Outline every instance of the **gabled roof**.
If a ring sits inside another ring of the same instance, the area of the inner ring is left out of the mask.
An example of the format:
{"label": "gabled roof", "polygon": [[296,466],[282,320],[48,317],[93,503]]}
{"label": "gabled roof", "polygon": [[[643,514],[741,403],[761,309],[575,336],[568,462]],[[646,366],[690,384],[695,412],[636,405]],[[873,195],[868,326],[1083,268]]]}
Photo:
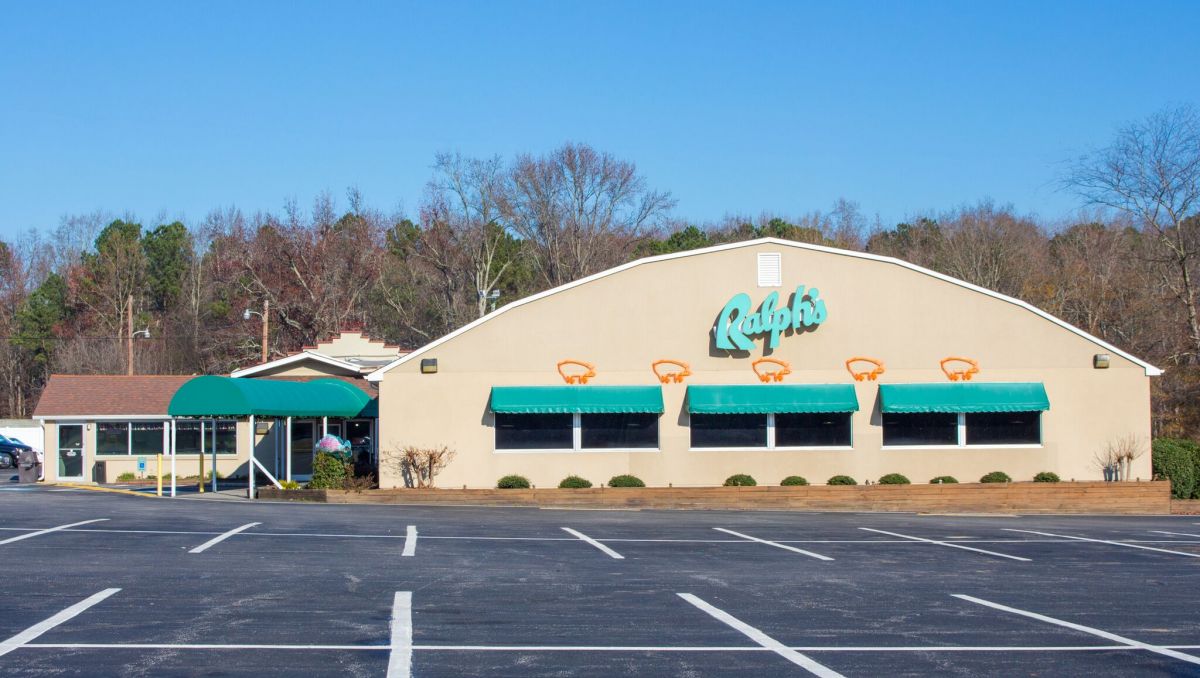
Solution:
{"label": "gabled roof", "polygon": [[1026,302],[896,258],[774,238],[763,238],[639,259],[524,298],[508,304],[375,370],[365,377],[370,381],[380,381],[386,373],[395,367],[417,359],[426,353],[460,335],[507,312],[530,303],[633,268],[658,262],[766,244],[814,251],[869,260],[894,265],[926,275],[1023,308],[1085,339],[1110,352],[1121,356],[1142,367],[1147,376],[1159,376],[1162,370]]}
{"label": "gabled roof", "polygon": [[53,374],[42,393],[33,415],[38,418],[97,416],[166,416],[169,402],[179,388],[193,377],[188,375],[75,375]]}
{"label": "gabled roof", "polygon": [[361,373],[361,366],[355,363],[325,355],[311,350],[306,349],[298,353],[235,371],[230,376],[235,378],[253,376],[261,373],[307,360],[311,360],[357,373]]}

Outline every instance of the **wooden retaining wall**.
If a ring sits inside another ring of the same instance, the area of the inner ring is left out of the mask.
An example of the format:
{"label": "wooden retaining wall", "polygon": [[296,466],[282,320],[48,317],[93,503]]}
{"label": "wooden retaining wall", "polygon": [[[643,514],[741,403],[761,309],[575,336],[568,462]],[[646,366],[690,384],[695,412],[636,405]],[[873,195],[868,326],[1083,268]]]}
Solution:
{"label": "wooden retaining wall", "polygon": [[927,513],[1086,513],[1109,514],[1169,514],[1171,509],[1169,482],[1146,482],[1117,483],[1089,482],[988,484],[829,486],[785,487],[631,488],[550,489],[414,489],[350,491],[260,489],[259,499],[381,504],[509,506],[580,508],[611,508],[918,512]]}

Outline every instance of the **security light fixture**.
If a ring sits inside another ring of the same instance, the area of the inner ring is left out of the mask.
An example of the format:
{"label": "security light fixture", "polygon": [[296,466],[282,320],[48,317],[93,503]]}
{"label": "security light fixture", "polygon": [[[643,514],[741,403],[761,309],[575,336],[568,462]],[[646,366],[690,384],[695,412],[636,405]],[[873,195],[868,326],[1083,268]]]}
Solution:
{"label": "security light fixture", "polygon": [[146,339],[150,339],[151,335],[148,327],[138,331],[136,331],[131,335],[134,337],[141,337]]}
{"label": "security light fixture", "polygon": [[438,371],[438,362],[436,358],[431,358],[429,359],[422,359],[420,365],[420,370],[422,374],[436,374]]}
{"label": "security light fixture", "polygon": [[1110,365],[1110,358],[1109,354],[1095,354],[1093,357],[1093,367],[1096,369],[1107,369]]}

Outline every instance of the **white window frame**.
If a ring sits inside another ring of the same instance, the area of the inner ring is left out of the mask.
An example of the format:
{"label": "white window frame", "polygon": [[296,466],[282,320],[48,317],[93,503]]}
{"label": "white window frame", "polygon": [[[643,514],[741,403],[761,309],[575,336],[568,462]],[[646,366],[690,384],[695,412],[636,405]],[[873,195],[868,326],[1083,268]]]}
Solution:
{"label": "white window frame", "polygon": [[767,413],[766,440],[766,446],[711,447],[691,447],[691,433],[690,418],[693,415],[689,414],[689,452],[744,452],[811,451],[848,451],[854,449],[854,412],[844,413],[850,417],[850,446],[776,446],[775,419],[776,413]]}
{"label": "white window frame", "polygon": [[[234,428],[233,434],[235,443],[233,452],[217,452],[218,457],[232,458],[237,456],[237,419],[217,418],[207,419],[178,419],[176,425],[183,423],[200,423],[200,438],[204,441],[203,454],[206,458],[213,454],[210,443],[213,438],[213,432],[217,424],[233,424]],[[194,457],[198,456],[200,452],[187,452],[177,455],[181,458]],[[172,454],[177,450],[171,450]],[[176,447],[179,441],[176,440]]]}
{"label": "white window frame", "polygon": [[992,444],[967,444],[966,413],[957,413],[957,443],[953,445],[942,444],[938,445],[883,445],[881,449],[886,450],[948,450],[977,449],[1038,449],[1044,447],[1044,432],[1041,417],[1043,412],[1039,411],[1038,418],[1038,443]]}
{"label": "white window frame", "polygon": [[582,413],[572,413],[572,448],[526,449],[499,449],[496,445],[495,434],[497,430],[493,422],[493,454],[524,454],[603,453],[657,453],[661,451],[661,412],[658,416],[660,424],[656,433],[655,447],[623,448],[582,448]]}
{"label": "white window frame", "polygon": [[[132,449],[132,425],[137,424],[163,424],[163,435],[162,450],[158,454],[168,455],[170,453],[169,436],[170,426],[168,420],[156,419],[130,419],[116,421],[110,420],[96,422],[96,450],[95,457],[108,459],[129,458],[140,456],[155,456],[155,453],[143,453],[133,454]],[[116,423],[124,424],[126,431],[125,453],[99,452],[99,424],[114,424]]]}

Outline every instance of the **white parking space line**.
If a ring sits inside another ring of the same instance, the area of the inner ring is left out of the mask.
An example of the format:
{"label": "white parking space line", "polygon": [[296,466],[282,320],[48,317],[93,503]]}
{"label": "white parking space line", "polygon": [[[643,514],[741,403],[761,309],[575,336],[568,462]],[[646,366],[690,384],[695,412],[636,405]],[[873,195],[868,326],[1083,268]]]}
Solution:
{"label": "white parking space line", "polygon": [[259,522],[251,522],[223,533],[204,543],[190,550],[189,553],[194,554],[202,553],[211,547],[237,534],[260,524]]}
{"label": "white parking space line", "polygon": [[109,520],[106,518],[100,518],[73,523],[40,530],[2,540],[0,540],[0,545],[4,545],[35,537],[63,530],[81,525],[89,524]]}
{"label": "white parking space line", "polygon": [[395,592],[391,621],[388,670],[386,674],[388,678],[410,678],[411,670],[413,649],[412,636],[412,593],[407,591]]}
{"label": "white parking space line", "polygon": [[[1184,533],[1165,531],[1154,530],[1153,533],[1167,535],[1171,535],[1188,537],[1195,538],[1200,538],[1200,535],[1196,534]],[[1182,543],[1188,543],[1186,542],[1179,542]]]}
{"label": "white parking space line", "polygon": [[101,591],[59,612],[47,619],[28,628],[0,643],[0,657],[20,648],[53,628],[66,622],[121,590],[120,588],[110,588]]}
{"label": "white parking space line", "polygon": [[962,594],[952,594],[954,597],[981,605],[1079,631],[1132,647],[1160,654],[1194,664],[1200,665],[1200,657],[1195,656],[1160,646],[1145,643],[1098,629],[1011,607]]}
{"label": "white parking space line", "polygon": [[595,547],[611,557],[615,559],[624,559],[624,556],[612,549],[580,532],[567,527],[562,527],[561,529],[581,540]]}
{"label": "white parking space line", "polygon": [[930,539],[870,528],[861,527],[861,530],[868,531],[911,540],[970,551],[983,554],[1024,562],[1031,562],[1032,559],[966,546],[962,544]]}
{"label": "white parking space line", "polygon": [[731,530],[717,527],[712,529],[736,536],[749,541],[760,543],[767,545],[801,554],[806,556],[825,561],[831,561],[834,559],[824,555],[779,543],[762,539]]}
{"label": "white parking space line", "polygon": [[[774,652],[771,648],[759,646],[584,646],[562,645],[464,645],[438,644],[420,645],[415,644],[410,647],[413,651],[481,652],[603,652],[626,653],[661,652],[695,653],[712,652]],[[391,652],[391,645],[250,644],[153,643],[28,643],[21,646],[22,650],[39,649],[83,649],[220,650],[339,651]],[[793,646],[788,649],[800,652],[842,653],[942,653],[1051,652],[1142,651],[1138,646],[1122,645],[1047,646]],[[1177,650],[1200,649],[1198,645],[1157,646]]]}
{"label": "white parking space line", "polygon": [[824,678],[843,678],[840,674],[781,643],[760,630],[743,622],[724,611],[717,608],[690,593],[677,593],[681,598],[716,619],[722,622],[743,634],[759,645],[772,651],[796,665],[808,671],[814,675]]}
{"label": "white parking space line", "polygon": [[1108,544],[1117,546],[1164,553],[1195,558],[1200,558],[1200,554],[1176,551],[1154,547],[1145,546],[1131,543],[1066,535],[1028,530],[1023,530],[1012,528],[1003,528],[1008,531],[1021,532],[1041,535],[1042,536],[1055,537],[1079,541]]}
{"label": "white parking space line", "polygon": [[408,525],[406,531],[405,540],[401,556],[410,557],[415,556],[415,551],[417,543],[418,535],[416,527],[413,525]]}

